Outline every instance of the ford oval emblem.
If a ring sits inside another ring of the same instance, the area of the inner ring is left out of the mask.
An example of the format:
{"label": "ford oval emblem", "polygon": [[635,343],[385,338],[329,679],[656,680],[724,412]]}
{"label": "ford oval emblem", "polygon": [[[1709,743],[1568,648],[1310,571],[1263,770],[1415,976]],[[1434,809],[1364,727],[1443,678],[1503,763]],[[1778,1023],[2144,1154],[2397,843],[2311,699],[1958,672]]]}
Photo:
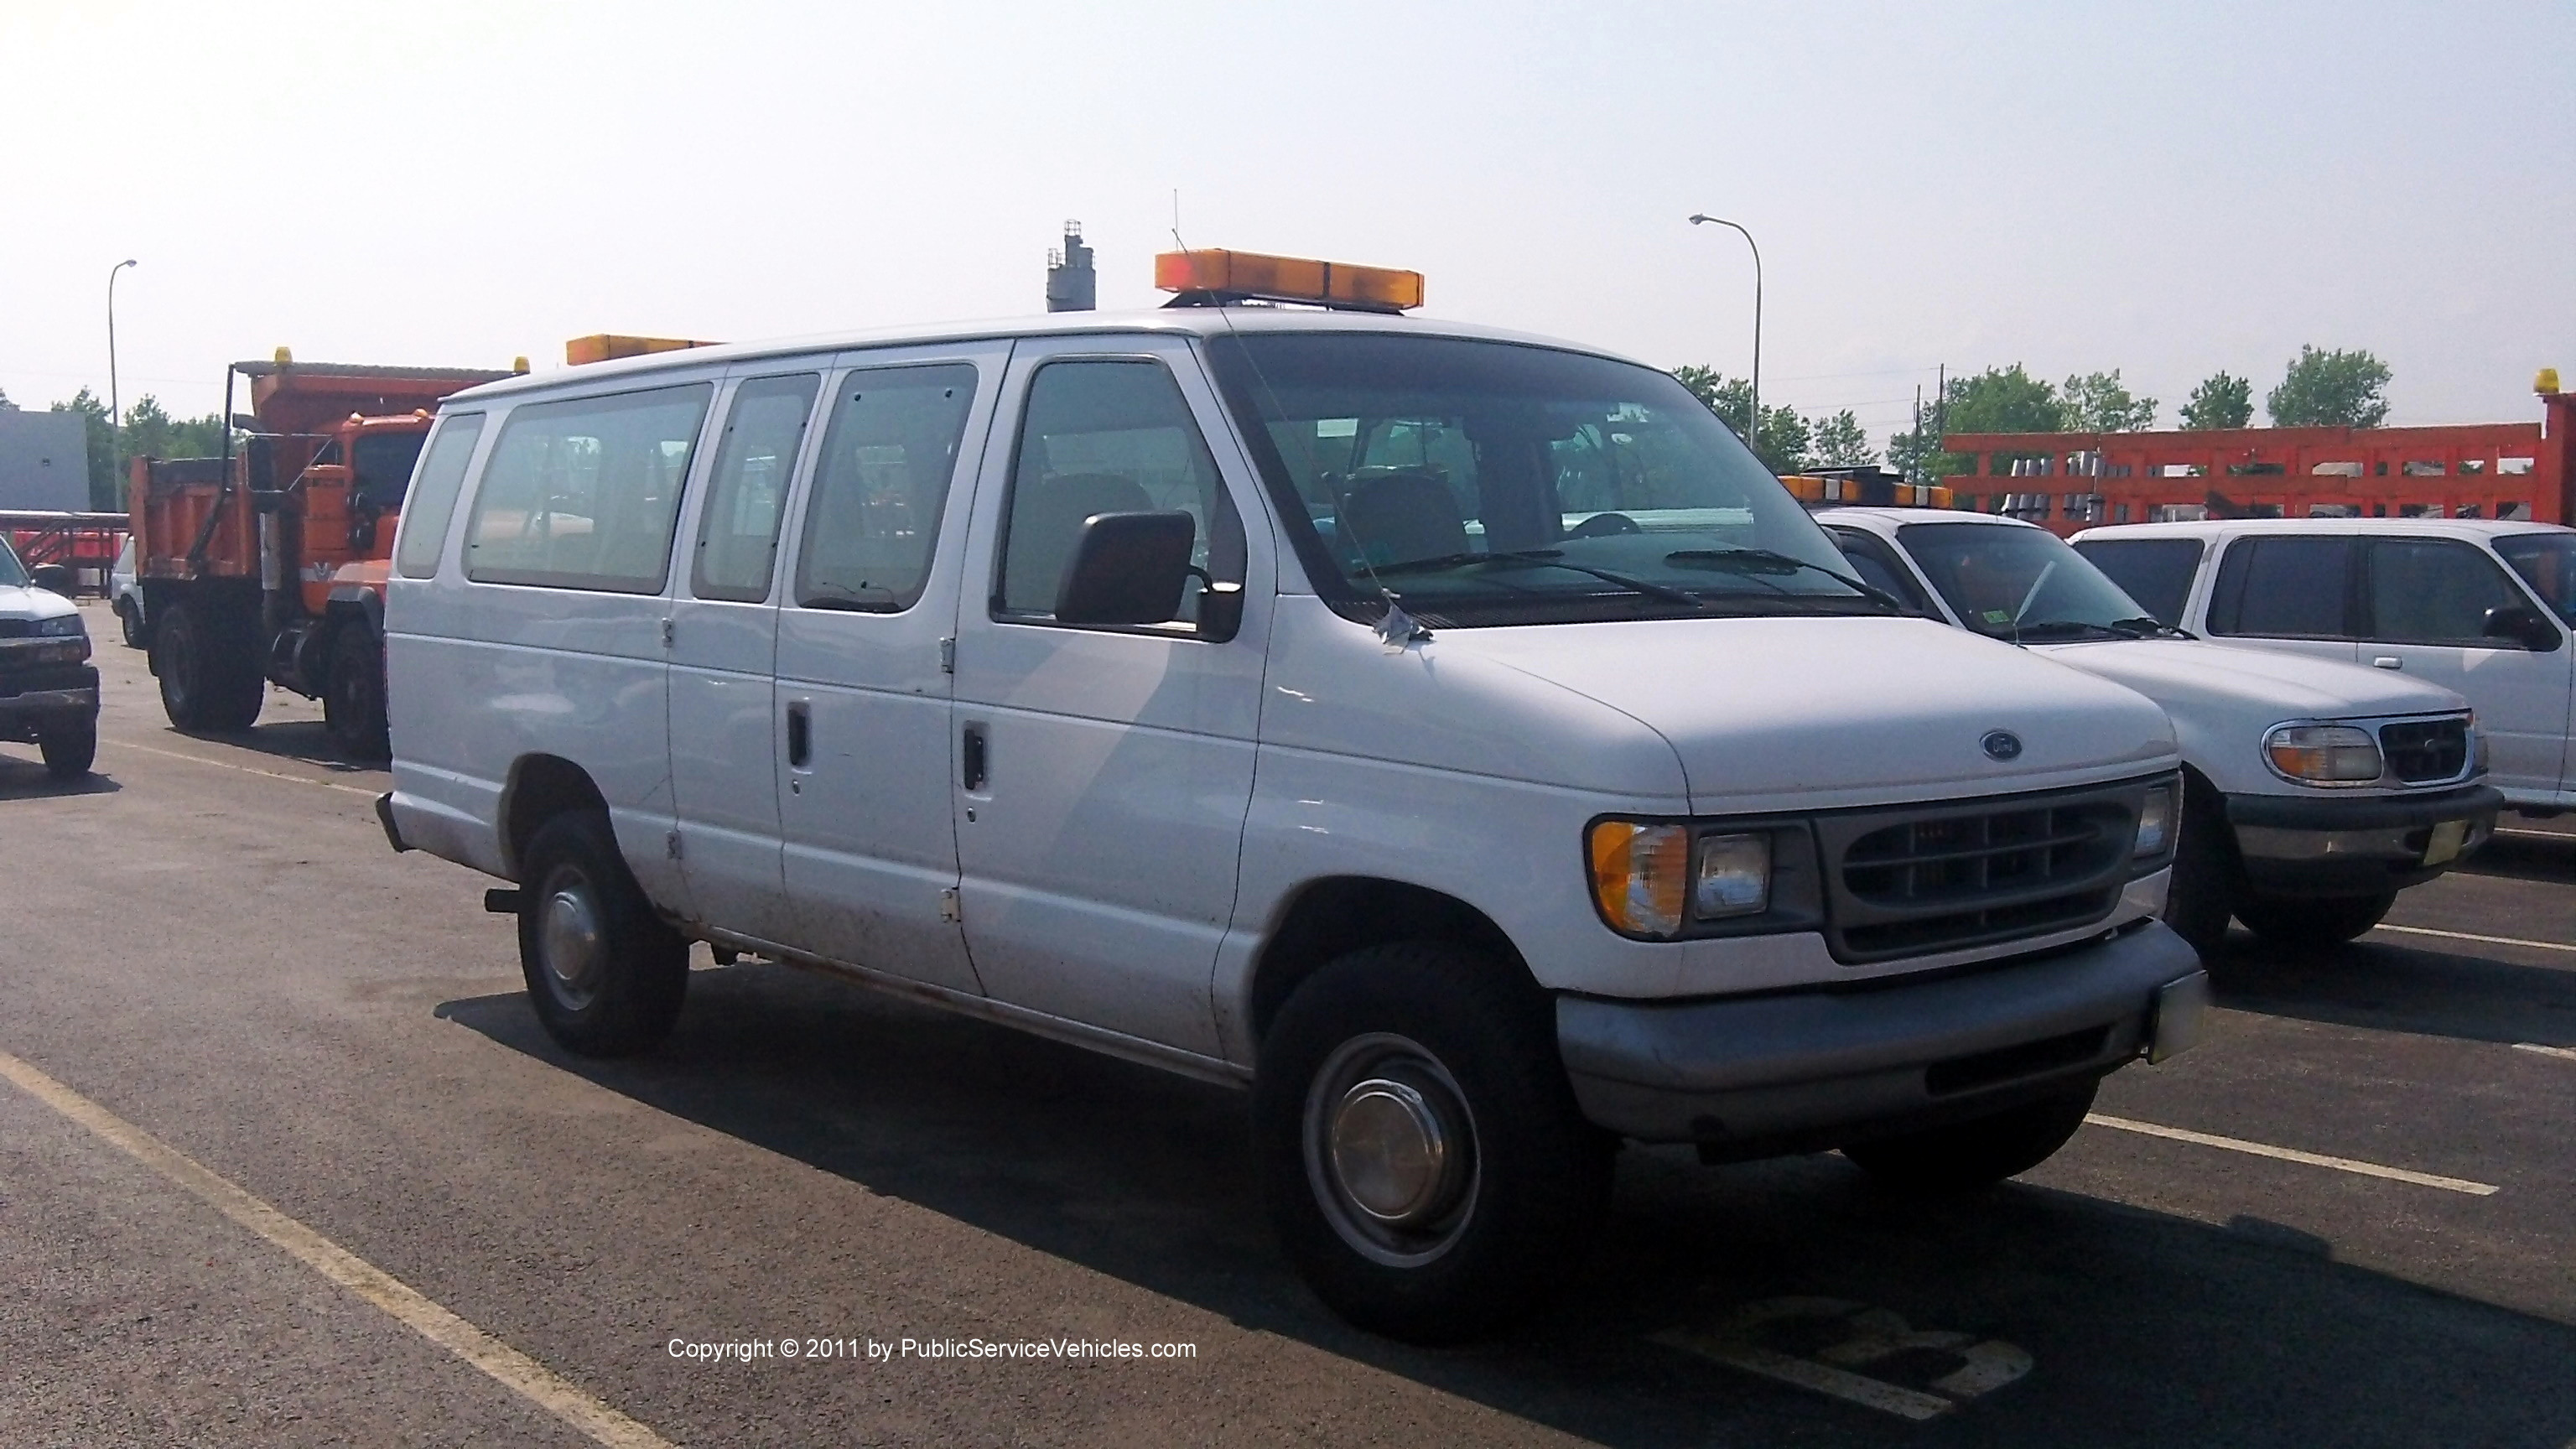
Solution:
{"label": "ford oval emblem", "polygon": [[2023,752],[2023,742],[2018,736],[2008,731],[1999,729],[1987,732],[1982,738],[1981,747],[1986,755],[1999,762],[2007,762],[2015,759]]}

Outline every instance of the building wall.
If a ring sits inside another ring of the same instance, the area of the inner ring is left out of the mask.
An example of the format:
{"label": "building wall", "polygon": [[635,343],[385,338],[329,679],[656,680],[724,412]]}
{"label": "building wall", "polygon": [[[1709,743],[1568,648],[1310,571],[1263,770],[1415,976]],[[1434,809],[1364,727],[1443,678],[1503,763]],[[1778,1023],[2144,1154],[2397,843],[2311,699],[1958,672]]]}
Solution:
{"label": "building wall", "polygon": [[76,413],[0,408],[0,509],[82,511],[89,508],[86,457],[86,434],[82,418]]}

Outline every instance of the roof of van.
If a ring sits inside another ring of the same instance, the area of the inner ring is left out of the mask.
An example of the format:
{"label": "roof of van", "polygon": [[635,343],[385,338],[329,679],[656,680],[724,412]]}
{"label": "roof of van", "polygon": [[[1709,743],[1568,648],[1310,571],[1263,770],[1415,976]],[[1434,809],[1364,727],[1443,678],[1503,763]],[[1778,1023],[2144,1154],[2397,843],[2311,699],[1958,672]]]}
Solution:
{"label": "roof of van", "polygon": [[1818,523],[1849,522],[1877,522],[1895,525],[1918,523],[1963,523],[2035,528],[2040,526],[2020,518],[1947,508],[1836,504],[1812,510]]}
{"label": "roof of van", "polygon": [[2481,539],[2507,534],[2570,532],[2565,526],[2538,522],[2424,517],[2218,519],[2098,526],[2075,533],[2075,540],[2143,539],[2165,537],[2207,538],[2281,533],[2304,534],[2399,535]]}
{"label": "roof of van", "polygon": [[660,352],[511,377],[451,394],[445,402],[477,401],[605,379],[779,356],[955,342],[1108,333],[1214,336],[1235,332],[1362,332],[1496,341],[1574,351],[1625,362],[1637,361],[1605,349],[1548,337],[1468,324],[1400,315],[1267,306],[1232,305],[1219,307],[1173,307],[1121,312],[1074,312],[826,333],[763,341],[720,344]]}

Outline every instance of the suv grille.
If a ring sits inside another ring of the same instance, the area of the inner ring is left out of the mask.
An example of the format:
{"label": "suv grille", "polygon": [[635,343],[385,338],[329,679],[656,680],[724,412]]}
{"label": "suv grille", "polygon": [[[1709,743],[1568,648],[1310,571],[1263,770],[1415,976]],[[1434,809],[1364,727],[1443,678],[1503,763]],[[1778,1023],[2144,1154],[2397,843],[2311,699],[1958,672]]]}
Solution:
{"label": "suv grille", "polygon": [[1817,823],[1830,861],[1831,937],[1838,957],[1857,962],[2009,941],[2077,926],[2109,915],[2129,877],[2137,811],[2149,781],[2093,789],[1824,817]]}
{"label": "suv grille", "polygon": [[2468,752],[2467,723],[2461,718],[2430,721],[2395,723],[2382,726],[2379,732],[2383,755],[2390,773],[2402,782],[2417,783],[2448,780],[2460,775],[2466,768]]}

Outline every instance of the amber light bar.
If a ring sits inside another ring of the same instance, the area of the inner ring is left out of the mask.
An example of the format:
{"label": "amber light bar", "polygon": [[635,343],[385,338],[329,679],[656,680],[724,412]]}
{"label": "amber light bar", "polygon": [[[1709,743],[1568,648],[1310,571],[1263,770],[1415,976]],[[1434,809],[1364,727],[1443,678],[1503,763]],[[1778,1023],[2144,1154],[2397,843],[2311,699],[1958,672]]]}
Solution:
{"label": "amber light bar", "polygon": [[713,345],[707,341],[659,338],[612,334],[595,334],[568,340],[564,346],[567,365],[581,365],[615,359]]}
{"label": "amber light bar", "polygon": [[1424,279],[1419,272],[1216,249],[1167,252],[1155,257],[1155,284],[1160,289],[1185,295],[1200,294],[1220,299],[1258,299],[1396,312],[1422,306]]}

